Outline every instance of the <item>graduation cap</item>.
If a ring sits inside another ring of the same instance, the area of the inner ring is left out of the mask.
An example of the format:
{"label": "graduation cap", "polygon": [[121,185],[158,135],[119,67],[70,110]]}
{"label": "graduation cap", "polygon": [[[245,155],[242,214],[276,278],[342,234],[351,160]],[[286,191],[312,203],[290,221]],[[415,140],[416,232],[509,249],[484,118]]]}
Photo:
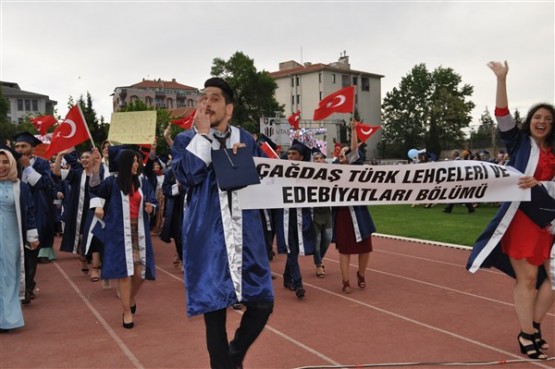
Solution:
{"label": "graduation cap", "polygon": [[0,150],[5,150],[10,152],[16,161],[18,161],[21,156],[21,154],[20,154],[10,147],[4,144],[0,143]]}
{"label": "graduation cap", "polygon": [[313,147],[311,150],[312,154],[312,158],[313,157],[317,155],[320,155],[325,159],[328,157],[321,151],[319,147]]}
{"label": "graduation cap", "polygon": [[30,145],[34,147],[42,143],[43,142],[38,139],[32,134],[26,131],[15,134],[12,138],[15,143],[21,142],[25,142],[30,144]]}
{"label": "graduation cap", "polygon": [[232,102],[234,101],[234,94],[232,89],[229,85],[224,79],[218,77],[214,77],[207,80],[204,85],[205,88],[210,87],[217,87],[221,89],[222,91],[226,93]]}
{"label": "graduation cap", "polygon": [[299,152],[303,157],[303,161],[310,161],[311,155],[310,156],[311,150],[308,146],[307,146],[295,138],[289,148],[289,150],[295,150]]}
{"label": "graduation cap", "polygon": [[260,183],[260,178],[256,169],[251,152],[247,149],[241,148],[234,155],[232,149],[214,150],[211,151],[212,164],[214,169],[218,186],[222,191],[235,190],[251,185]]}

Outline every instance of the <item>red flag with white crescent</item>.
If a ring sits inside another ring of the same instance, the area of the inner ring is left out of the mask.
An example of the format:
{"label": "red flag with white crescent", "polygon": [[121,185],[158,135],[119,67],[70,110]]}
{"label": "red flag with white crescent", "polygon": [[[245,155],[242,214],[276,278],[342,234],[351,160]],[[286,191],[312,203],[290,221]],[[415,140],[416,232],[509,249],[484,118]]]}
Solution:
{"label": "red flag with white crescent", "polygon": [[356,134],[359,141],[364,142],[366,141],[381,128],[381,126],[377,126],[365,124],[363,123],[357,122],[356,125]]}
{"label": "red flag with white crescent", "polygon": [[42,136],[46,135],[48,129],[58,122],[56,118],[54,116],[50,115],[42,115],[44,116],[39,116],[32,119],[31,120],[32,124],[33,124],[40,134]]}
{"label": "red flag with white crescent", "polygon": [[169,122],[175,125],[176,125],[185,130],[191,129],[193,125],[193,121],[195,114],[196,110],[193,110],[188,116],[181,118],[172,120]]}
{"label": "red flag with white crescent", "polygon": [[78,104],[72,107],[67,114],[65,119],[59,124],[57,126],[52,134],[50,144],[45,153],[45,156],[50,158],[61,151],[68,149],[90,139],[91,136],[84,117]]}
{"label": "red flag with white crescent", "polygon": [[342,113],[352,113],[354,109],[354,86],[350,86],[339,90],[327,96],[319,102],[318,108],[314,110],[313,120],[322,120],[327,117],[333,113],[337,112]]}
{"label": "red flag with white crescent", "polygon": [[299,129],[300,115],[301,114],[300,110],[296,110],[298,111],[292,114],[292,115],[288,117],[288,121],[290,125],[293,129],[297,130]]}
{"label": "red flag with white crescent", "polygon": [[273,149],[268,142],[263,142],[260,146],[261,150],[266,154],[268,158],[275,159],[279,159],[279,155]]}
{"label": "red flag with white crescent", "polygon": [[339,143],[335,143],[334,147],[333,156],[335,158],[339,158],[340,153],[342,145]]}

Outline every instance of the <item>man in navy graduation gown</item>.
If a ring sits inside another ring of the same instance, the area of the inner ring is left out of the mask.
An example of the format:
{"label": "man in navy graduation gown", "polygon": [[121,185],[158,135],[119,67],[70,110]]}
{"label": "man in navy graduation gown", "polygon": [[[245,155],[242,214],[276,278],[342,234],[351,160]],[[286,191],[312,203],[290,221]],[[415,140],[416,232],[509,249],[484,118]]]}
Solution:
{"label": "man in navy graduation gown", "polygon": [[[39,238],[40,248],[52,248],[54,239],[56,214],[53,199],[53,190],[54,184],[51,171],[50,164],[47,160],[34,156],[34,147],[42,142],[28,132],[22,132],[17,134],[13,138],[15,145],[15,149],[21,156],[18,162],[22,170],[21,176],[21,180],[30,186],[35,205],[36,212],[35,217]],[[39,249],[31,250],[25,248],[25,273],[26,280],[24,304],[28,304],[34,297],[34,290],[36,286],[35,277],[38,259]]]}
{"label": "man in navy graduation gown", "polygon": [[[248,131],[229,125],[233,110],[233,90],[222,78],[211,78],[205,82],[205,88],[197,108],[194,129],[180,133],[175,139],[173,148],[175,176],[180,184],[187,189],[186,210],[183,223],[183,255],[187,300],[187,312],[189,316],[204,314],[208,352],[211,368],[241,368],[247,350],[262,331],[273,309],[274,298],[269,265],[259,210],[239,210],[237,191],[222,191],[218,187],[211,157],[212,150],[218,150],[226,147],[235,150],[247,150],[254,156],[265,156]],[[226,308],[240,302],[247,308],[233,339],[228,343],[226,328]]]}

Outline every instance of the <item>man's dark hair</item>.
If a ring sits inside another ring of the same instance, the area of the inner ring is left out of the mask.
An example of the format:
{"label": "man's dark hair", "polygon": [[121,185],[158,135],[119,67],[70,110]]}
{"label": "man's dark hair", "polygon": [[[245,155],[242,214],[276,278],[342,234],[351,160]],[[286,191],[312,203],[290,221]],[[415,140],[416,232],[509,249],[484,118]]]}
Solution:
{"label": "man's dark hair", "polygon": [[205,88],[210,87],[217,87],[221,89],[223,93],[223,94],[226,104],[232,104],[234,101],[234,95],[233,90],[225,80],[219,77],[214,77],[207,80],[204,85]]}

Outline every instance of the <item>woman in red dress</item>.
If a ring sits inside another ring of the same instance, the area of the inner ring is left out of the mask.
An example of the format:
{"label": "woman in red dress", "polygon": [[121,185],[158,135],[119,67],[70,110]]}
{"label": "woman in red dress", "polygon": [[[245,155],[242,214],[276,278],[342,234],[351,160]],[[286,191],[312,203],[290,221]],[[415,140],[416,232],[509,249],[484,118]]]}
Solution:
{"label": "woman in red dress", "polygon": [[[352,291],[350,283],[350,265],[351,255],[358,254],[357,284],[359,288],[363,289],[366,287],[365,274],[372,248],[371,234],[376,230],[374,223],[367,206],[345,206],[332,208],[333,230],[333,240],[340,255],[340,266],[343,286],[342,291],[348,294]],[[340,151],[339,160],[339,164],[362,164],[358,151],[358,145],[356,133],[356,121],[351,121],[351,147],[345,147]]]}
{"label": "woman in red dress", "polygon": [[[475,245],[469,261],[468,269],[472,272],[479,267],[495,266],[517,278],[513,292],[515,308],[521,331],[517,337],[521,352],[533,359],[545,359],[549,357],[541,351],[550,348],[541,335],[540,324],[548,311],[552,309],[555,298],[555,271],[550,268],[550,257],[553,253],[555,221],[550,224],[541,226],[531,220],[540,210],[535,209],[529,217],[524,211],[523,203],[513,202],[503,204],[494,219],[479,238]],[[555,193],[555,156],[554,152],[555,134],[553,127],[554,107],[549,104],[539,104],[531,108],[523,124],[519,129],[509,113],[506,82],[508,63],[490,62],[488,65],[497,77],[496,118],[501,137],[507,146],[510,157],[509,165],[526,174],[519,179],[519,188],[542,192],[549,198]],[[511,265],[501,265],[507,259]],[[495,253],[500,246],[502,253]],[[551,207],[539,203],[539,207]]]}

